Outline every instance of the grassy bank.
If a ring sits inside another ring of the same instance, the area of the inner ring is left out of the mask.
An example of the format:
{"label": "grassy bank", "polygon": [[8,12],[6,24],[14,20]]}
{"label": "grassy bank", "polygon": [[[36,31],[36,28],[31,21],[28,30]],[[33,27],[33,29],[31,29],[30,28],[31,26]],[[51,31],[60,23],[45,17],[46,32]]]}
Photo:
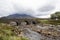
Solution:
{"label": "grassy bank", "polygon": [[0,40],[28,40],[28,39],[24,37],[20,37],[18,36],[13,32],[12,31],[14,28],[11,26],[5,25],[7,24],[1,24],[0,22]]}

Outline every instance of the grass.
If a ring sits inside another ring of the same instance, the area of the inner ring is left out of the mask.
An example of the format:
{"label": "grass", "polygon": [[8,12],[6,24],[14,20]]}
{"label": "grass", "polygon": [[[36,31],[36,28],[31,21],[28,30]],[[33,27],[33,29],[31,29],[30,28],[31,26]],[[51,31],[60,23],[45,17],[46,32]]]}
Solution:
{"label": "grass", "polygon": [[51,24],[56,25],[60,25],[60,20],[50,20],[52,19],[48,20],[39,20],[38,18],[38,22],[44,24]]}
{"label": "grass", "polygon": [[15,29],[13,27],[5,25],[2,25],[0,22],[0,40],[28,40],[28,39],[24,37],[20,37],[15,34],[15,33],[11,31],[11,30]]}

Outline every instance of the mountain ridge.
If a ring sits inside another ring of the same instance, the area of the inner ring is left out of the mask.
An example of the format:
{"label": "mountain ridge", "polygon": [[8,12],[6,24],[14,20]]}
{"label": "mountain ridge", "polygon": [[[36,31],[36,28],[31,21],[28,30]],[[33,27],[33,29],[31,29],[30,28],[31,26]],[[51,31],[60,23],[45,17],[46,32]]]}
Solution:
{"label": "mountain ridge", "polygon": [[19,14],[15,13],[17,14],[12,14],[1,18],[13,19],[17,19],[24,18],[36,18],[30,15],[24,14]]}

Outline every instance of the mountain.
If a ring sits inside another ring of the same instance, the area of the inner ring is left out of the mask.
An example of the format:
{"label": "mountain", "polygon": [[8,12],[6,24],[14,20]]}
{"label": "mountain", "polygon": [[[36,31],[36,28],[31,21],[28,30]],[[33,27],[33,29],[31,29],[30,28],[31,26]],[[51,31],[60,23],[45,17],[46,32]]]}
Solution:
{"label": "mountain", "polygon": [[25,14],[14,14],[6,16],[6,18],[11,19],[15,19],[26,18],[33,18],[35,17]]}

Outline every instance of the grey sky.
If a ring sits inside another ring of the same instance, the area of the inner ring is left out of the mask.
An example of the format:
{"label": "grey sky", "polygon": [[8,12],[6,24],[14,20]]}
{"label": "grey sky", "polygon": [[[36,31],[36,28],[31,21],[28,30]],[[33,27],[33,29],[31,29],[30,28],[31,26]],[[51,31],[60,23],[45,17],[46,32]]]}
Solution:
{"label": "grey sky", "polygon": [[15,13],[23,13],[31,15],[37,17],[42,18],[46,18],[50,17],[50,14],[57,11],[60,11],[60,0],[0,0],[0,17],[9,15]]}

